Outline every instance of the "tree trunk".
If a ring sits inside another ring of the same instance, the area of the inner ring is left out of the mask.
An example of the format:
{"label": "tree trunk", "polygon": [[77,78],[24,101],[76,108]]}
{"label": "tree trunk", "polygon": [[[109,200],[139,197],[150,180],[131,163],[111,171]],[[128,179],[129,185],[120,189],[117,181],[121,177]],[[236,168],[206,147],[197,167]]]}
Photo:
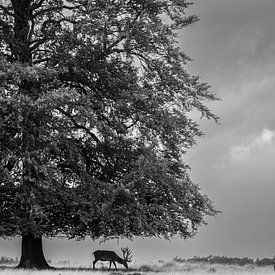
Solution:
{"label": "tree trunk", "polygon": [[[36,202],[33,193],[34,184],[33,183],[36,178],[36,174],[34,162],[32,158],[27,157],[37,149],[36,142],[39,138],[39,134],[34,110],[32,110],[31,106],[26,106],[22,111],[23,118],[22,139],[22,149],[25,155],[23,162],[23,183],[24,193],[25,191],[27,196],[25,202],[27,202],[26,213],[29,218]],[[16,61],[25,64],[32,65],[32,53],[30,47],[30,39],[29,35],[31,26],[30,21],[35,19],[28,16],[32,14],[31,3],[33,1],[27,0],[23,1],[12,1],[11,0],[14,12],[14,33],[12,54]],[[31,233],[22,236],[21,253],[21,258],[17,268],[44,269],[48,269],[50,268],[44,256],[42,245],[42,236],[38,237]],[[35,91],[33,93],[34,83],[26,79],[19,84],[19,92],[24,96],[28,96],[32,99],[36,99],[37,95]]]}
{"label": "tree trunk", "polygon": [[29,235],[23,235],[22,237],[21,254],[21,258],[19,264],[16,268],[37,269],[47,269],[51,268],[46,261],[46,260],[44,256],[42,245],[42,237],[36,237],[32,234],[27,234]]}

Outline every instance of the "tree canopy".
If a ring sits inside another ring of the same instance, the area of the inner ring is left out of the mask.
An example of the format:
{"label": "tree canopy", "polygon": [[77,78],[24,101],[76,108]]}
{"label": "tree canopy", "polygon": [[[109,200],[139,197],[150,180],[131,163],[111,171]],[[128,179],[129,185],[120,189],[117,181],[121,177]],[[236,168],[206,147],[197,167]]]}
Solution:
{"label": "tree canopy", "polygon": [[177,235],[185,238],[191,237],[204,222],[204,216],[217,214],[208,198],[200,193],[198,185],[190,180],[189,167],[184,160],[185,152],[196,143],[196,138],[202,134],[197,123],[191,119],[190,112],[196,110],[204,117],[217,120],[216,116],[205,105],[206,100],[217,100],[208,85],[186,71],[186,64],[189,60],[177,43],[177,31],[199,20],[196,16],[185,14],[190,2],[183,0],[13,0],[0,2],[0,215],[0,235],[4,237],[23,236],[29,234],[36,236],[57,236],[62,233],[71,238],[103,238],[143,236],[159,236],[167,238]]}

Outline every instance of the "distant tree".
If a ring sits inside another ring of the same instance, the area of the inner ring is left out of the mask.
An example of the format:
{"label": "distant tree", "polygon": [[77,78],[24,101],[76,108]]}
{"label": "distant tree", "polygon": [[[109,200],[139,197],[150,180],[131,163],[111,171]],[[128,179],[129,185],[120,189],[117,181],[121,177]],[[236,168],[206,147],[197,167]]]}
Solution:
{"label": "distant tree", "polygon": [[192,110],[197,110],[202,116],[216,120],[216,116],[204,105],[204,100],[216,100],[215,96],[209,91],[209,86],[187,72],[185,66],[189,59],[175,43],[177,31],[197,21],[197,16],[188,16],[184,13],[190,4],[185,0],[13,0],[0,2],[0,209],[0,236],[5,237],[22,236],[22,254],[18,267],[29,268],[49,268],[42,251],[42,236],[49,237],[65,235],[69,238],[105,238],[143,236],[161,236],[167,238],[177,235],[185,238],[193,236],[204,221],[204,216],[217,214],[208,198],[200,193],[198,186],[190,181],[187,165],[184,160],[184,153],[195,144],[195,138],[201,135],[198,125],[188,116]]}
{"label": "distant tree", "polygon": [[265,258],[261,259],[257,258],[255,262],[256,265],[260,266],[264,266],[273,265],[274,263],[273,259],[271,258]]}
{"label": "distant tree", "polygon": [[246,257],[242,258],[235,257],[217,256],[210,255],[206,257],[200,257],[196,256],[186,260],[189,262],[203,262],[213,264],[222,264],[231,265],[231,264],[243,266],[243,265],[254,264],[254,260],[250,258]]}
{"label": "distant tree", "polygon": [[0,259],[0,264],[17,264],[18,262],[18,258],[15,258],[15,259],[5,256],[1,256]]}
{"label": "distant tree", "polygon": [[185,259],[177,256],[173,258],[174,263],[175,262],[182,263],[186,261]]}

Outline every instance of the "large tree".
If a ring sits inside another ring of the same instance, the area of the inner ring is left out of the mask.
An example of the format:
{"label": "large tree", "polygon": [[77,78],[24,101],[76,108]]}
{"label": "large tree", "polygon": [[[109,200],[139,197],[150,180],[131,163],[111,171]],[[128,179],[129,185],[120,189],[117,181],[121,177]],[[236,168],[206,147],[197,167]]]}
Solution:
{"label": "large tree", "polygon": [[198,20],[196,16],[186,16],[186,10],[191,3],[185,0],[12,0],[0,2],[0,233],[2,237],[22,236],[22,253],[19,267],[30,268],[48,268],[42,249],[42,237],[65,235],[71,238],[105,238],[142,236],[146,237],[157,236],[168,238],[176,235],[184,238],[191,237],[205,221],[205,215],[213,215],[217,213],[209,200],[189,178],[189,168],[184,159],[184,153],[195,144],[195,139],[202,134],[196,122],[190,118],[190,112],[196,110],[204,117],[216,120],[216,116],[205,106],[204,101],[217,99],[209,90],[209,86],[187,72],[185,66],[189,59],[176,44],[178,31]]}

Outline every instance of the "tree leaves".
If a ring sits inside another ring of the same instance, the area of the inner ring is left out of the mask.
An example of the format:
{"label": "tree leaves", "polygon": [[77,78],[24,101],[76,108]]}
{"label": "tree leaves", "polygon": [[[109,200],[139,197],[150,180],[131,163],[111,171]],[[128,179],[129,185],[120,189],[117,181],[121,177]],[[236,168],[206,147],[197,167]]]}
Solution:
{"label": "tree leaves", "polygon": [[89,235],[93,238],[131,237],[136,236],[191,237],[204,222],[204,216],[217,214],[208,198],[202,195],[197,185],[191,182],[188,175],[188,166],[184,161],[184,153],[194,145],[197,137],[201,135],[199,127],[189,116],[190,111],[196,110],[209,119],[218,119],[204,104],[205,100],[217,100],[209,90],[209,86],[187,72],[185,66],[189,59],[176,44],[176,30],[197,21],[196,16],[185,16],[185,12],[190,3],[176,0],[84,1],[43,0],[36,2],[23,0],[21,6],[13,1],[5,6],[0,6],[0,160],[0,182],[1,194],[0,235],[13,236],[29,232],[36,235],[54,236],[60,234],[80,238]]}

